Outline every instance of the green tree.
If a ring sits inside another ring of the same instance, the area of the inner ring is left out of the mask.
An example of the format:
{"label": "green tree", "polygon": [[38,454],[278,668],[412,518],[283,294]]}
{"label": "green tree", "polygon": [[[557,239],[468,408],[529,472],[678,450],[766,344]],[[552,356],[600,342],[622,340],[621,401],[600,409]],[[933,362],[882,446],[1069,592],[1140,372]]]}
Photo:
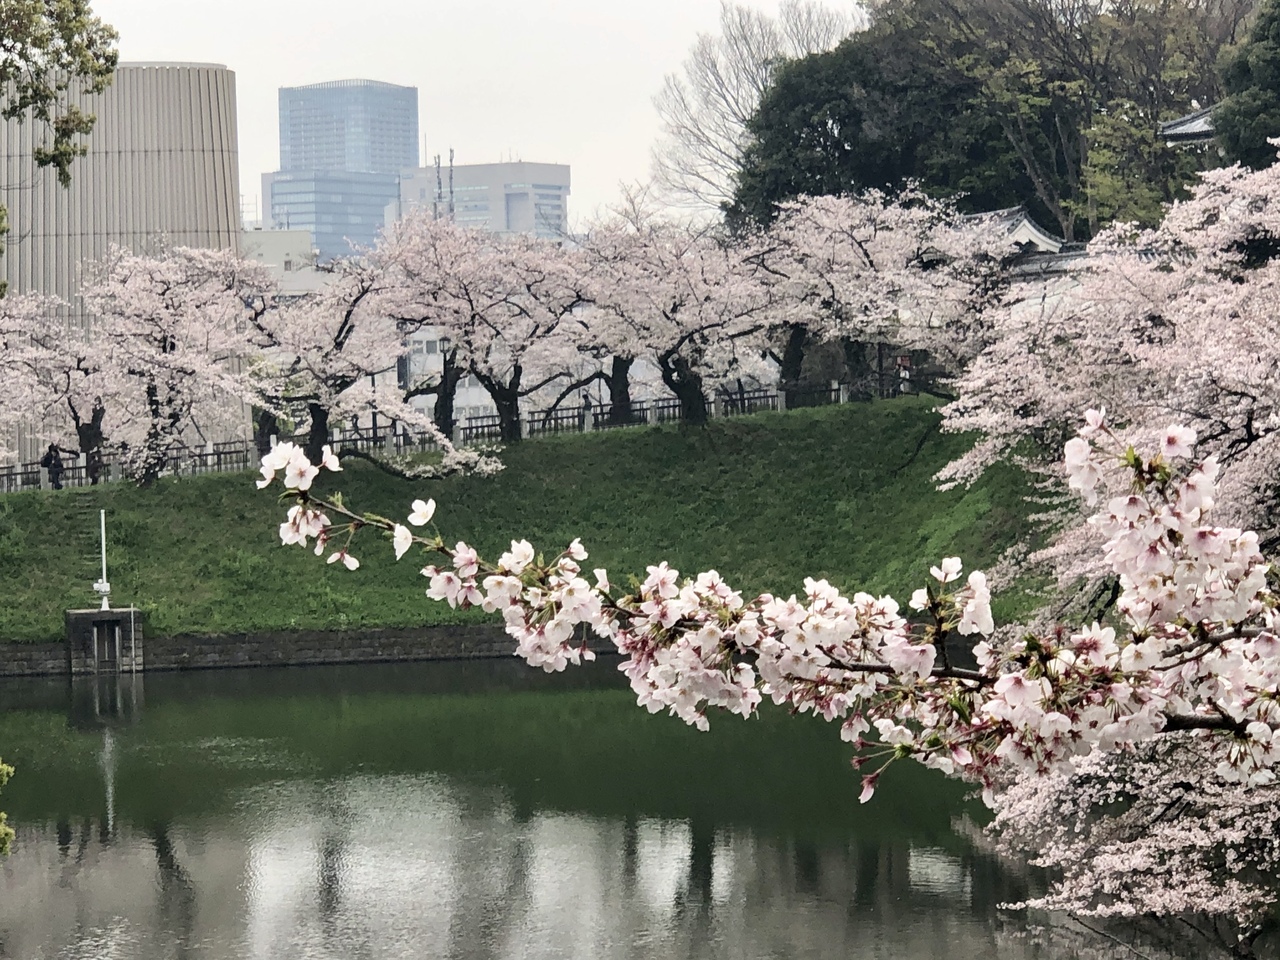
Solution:
{"label": "green tree", "polygon": [[[69,184],[73,160],[87,151],[82,138],[89,134],[96,119],[73,102],[78,94],[100,93],[111,82],[118,59],[115,31],[92,14],[88,0],[0,0],[0,118],[38,124],[44,134],[35,151],[36,164],[55,168],[61,184]],[[0,237],[7,232],[7,213],[0,205]]]}
{"label": "green tree", "polygon": [[1241,163],[1260,170],[1276,161],[1277,149],[1267,139],[1280,136],[1280,0],[1264,0],[1247,39],[1235,50],[1223,67],[1223,82],[1227,95],[1213,112],[1216,138],[1228,161]]}
{"label": "green tree", "polygon": [[[1137,211],[1144,220],[1177,195],[1194,171],[1195,157],[1178,157],[1153,135],[1156,122],[1184,113],[1196,98],[1212,101],[1217,95],[1215,62],[1222,32],[1192,0],[889,0],[876,9],[872,25],[831,53],[809,57],[781,69],[749,126],[755,139],[745,153],[730,219],[767,219],[774,204],[799,193],[857,190],[913,179],[937,195],[966,194],[961,206],[978,211],[1023,203],[1069,240],[1085,238],[1119,211]],[[1120,121],[1133,124],[1131,133],[1117,129]]]}
{"label": "green tree", "polygon": [[70,166],[74,159],[87,150],[81,139],[91,131],[95,117],[82,111],[70,98],[76,92],[99,93],[110,84],[118,59],[115,31],[92,15],[88,0],[0,0],[0,81],[6,90],[0,110],[4,119],[31,119],[44,127],[48,136],[36,150],[37,165],[56,167],[61,183],[70,183]]}

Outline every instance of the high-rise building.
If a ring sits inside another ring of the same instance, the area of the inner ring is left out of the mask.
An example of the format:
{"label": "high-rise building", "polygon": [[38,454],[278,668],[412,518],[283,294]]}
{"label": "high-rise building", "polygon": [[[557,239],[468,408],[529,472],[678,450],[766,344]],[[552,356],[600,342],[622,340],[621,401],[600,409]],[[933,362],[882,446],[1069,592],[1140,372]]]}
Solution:
{"label": "high-rise building", "polygon": [[373,245],[384,222],[384,208],[399,197],[399,172],[418,164],[418,105],[416,88],[368,80],[346,80],[279,89],[280,171],[263,176],[264,205],[269,223],[276,228],[310,230],[321,261],[350,254],[352,247]]}
{"label": "high-rise building", "polygon": [[456,165],[442,168],[430,167],[402,171],[398,202],[388,207],[387,219],[390,223],[415,208],[431,208],[441,216],[449,215],[459,224],[500,233],[523,233],[546,238],[560,238],[567,235],[569,226],[567,206],[570,189],[570,169],[568,165],[521,162]]}

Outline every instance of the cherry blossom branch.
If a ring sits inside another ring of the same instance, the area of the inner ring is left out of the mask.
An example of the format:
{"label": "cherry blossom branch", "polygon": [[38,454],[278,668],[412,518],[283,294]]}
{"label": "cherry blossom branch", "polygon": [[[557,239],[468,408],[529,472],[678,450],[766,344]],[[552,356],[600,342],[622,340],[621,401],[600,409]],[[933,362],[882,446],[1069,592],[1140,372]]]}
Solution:
{"label": "cherry blossom branch", "polygon": [[[975,571],[963,579],[960,559],[946,557],[909,601],[915,622],[901,615],[897,601],[860,592],[848,599],[826,581],[804,580],[804,596],[744,598],[712,570],[684,579],[664,562],[650,567],[636,591],[617,595],[602,568],[590,583],[581,573],[587,553],[578,540],[548,560],[522,539],[491,564],[463,541],[449,548],[440,533],[415,534],[434,517],[434,501],[415,501],[406,525],[310,493],[320,469],[287,443],[263,459],[263,487],[285,470],[286,499],[294,501],[280,535],[286,544],[314,541],[318,555],[340,538],[328,561],[359,567],[350,549],[357,532],[370,527],[390,536],[397,560],[416,545],[442,561],[422,568],[431,599],[501,613],[518,655],[550,672],[594,658],[583,630],[615,644],[639,702],[651,711],[665,710],[704,730],[709,707],[750,716],[764,698],[841,723],[841,736],[863,751],[856,765],[879,764],[863,778],[865,801],[888,763],[907,757],[980,783],[988,794],[1005,769],[1049,773],[1090,752],[1118,749],[1169,731],[1195,730],[1216,739],[1221,777],[1268,783],[1280,754],[1280,641],[1273,631],[1277,603],[1266,588],[1267,571],[1252,533],[1207,524],[1215,493],[1213,460],[1180,468],[1196,439],[1191,431],[1171,426],[1154,458],[1142,458],[1108,426],[1102,411],[1089,411],[1080,434],[1065,446],[1069,485],[1095,503],[1101,486],[1127,477],[1128,492],[1110,499],[1090,520],[1107,537],[1103,555],[1120,582],[1119,623],[997,637],[985,575]],[[955,668],[938,653],[950,633],[975,639],[976,670]],[[327,448],[321,466],[342,469]]]}

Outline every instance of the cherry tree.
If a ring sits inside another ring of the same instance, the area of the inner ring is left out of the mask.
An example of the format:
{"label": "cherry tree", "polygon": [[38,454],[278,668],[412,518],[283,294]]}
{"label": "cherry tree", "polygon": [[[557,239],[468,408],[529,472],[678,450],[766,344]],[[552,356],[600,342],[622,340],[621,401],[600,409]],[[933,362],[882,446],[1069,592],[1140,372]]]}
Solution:
{"label": "cherry tree", "polygon": [[[1234,167],[1207,172],[1189,200],[1174,204],[1159,227],[1145,231],[1117,225],[1095,239],[1080,270],[1046,284],[1016,286],[1000,308],[988,312],[989,331],[981,351],[954,384],[959,400],[943,409],[947,429],[978,433],[979,443],[941,475],[946,482],[967,482],[998,459],[1016,459],[1032,467],[1050,471],[1077,409],[1101,402],[1115,421],[1125,424],[1139,441],[1156,437],[1171,417],[1196,428],[1202,455],[1216,454],[1223,468],[1222,486],[1228,521],[1255,527],[1269,546],[1280,536],[1280,489],[1274,480],[1280,456],[1276,428],[1280,421],[1280,394],[1274,385],[1280,350],[1275,304],[1280,265],[1275,255],[1280,231],[1280,167],[1256,171]],[[1101,574],[1088,529],[1070,522],[1050,554],[1064,578]]]}
{"label": "cherry tree", "polygon": [[422,211],[402,220],[388,231],[376,254],[381,262],[394,266],[396,279],[388,293],[387,309],[397,317],[433,327],[448,346],[442,381],[454,376],[447,403],[451,420],[452,392],[463,369],[473,374],[492,399],[498,415],[502,440],[512,442],[520,440],[520,400],[569,375],[577,355],[564,334],[575,312],[587,304],[584,279],[573,254],[555,242],[519,235],[503,237],[479,233]]}
{"label": "cherry tree", "polygon": [[415,330],[387,311],[391,289],[386,266],[372,255],[337,262],[319,290],[295,298],[278,298],[272,308],[254,316],[246,326],[246,342],[254,357],[242,381],[244,397],[269,415],[308,425],[307,452],[317,459],[331,442],[336,424],[377,416],[427,432],[447,454],[453,447],[410,402],[418,386],[401,382],[401,371],[408,352],[407,337]]}
{"label": "cherry tree", "polygon": [[859,195],[802,197],[781,205],[777,219],[769,228],[745,239],[751,256],[774,289],[774,317],[781,379],[785,385],[799,382],[806,344],[813,341],[842,343],[849,372],[855,376],[869,369],[864,353],[867,343],[891,343],[908,348],[925,349],[953,370],[973,350],[984,310],[997,300],[1007,278],[1003,263],[1014,250],[995,220],[960,216],[953,204],[931,198],[910,184],[900,192],[868,191]]}
{"label": "cherry tree", "polygon": [[[435,502],[415,501],[405,523],[358,513],[339,499],[312,490],[320,471],[293,445],[280,445],[263,462],[261,487],[282,471],[292,505],[279,533],[286,544],[308,545],[355,570],[354,540],[363,530],[384,531],[398,560],[416,546],[433,557],[422,570],[432,599],[501,614],[518,656],[550,672],[594,658],[585,636],[590,631],[616,645],[639,704],[706,729],[711,707],[750,717],[765,699],[839,724],[841,737],[855,745],[867,802],[888,764],[907,758],[979,784],[989,805],[1019,777],[1090,776],[1095,758],[1163,743],[1194,743],[1202,775],[1224,790],[1270,789],[1280,757],[1280,598],[1273,594],[1255,533],[1213,523],[1220,463],[1190,459],[1197,435],[1183,425],[1166,425],[1155,450],[1143,456],[1100,412],[1092,409],[1064,452],[1069,486],[1096,509],[1090,521],[1103,538],[1102,559],[1122,586],[1114,622],[997,631],[986,577],[977,570],[965,576],[960,558],[943,558],[904,609],[891,597],[858,593],[846,598],[827,582],[805,579],[803,595],[744,597],[713,570],[688,578],[659,561],[630,592],[617,586],[604,568],[584,576],[587,551],[579,539],[548,559],[523,539],[492,563],[464,542],[450,547],[438,531],[412,532],[433,521]],[[972,644],[973,666],[951,662],[946,642],[954,634]],[[1193,889],[1172,908],[1214,911],[1227,901],[1208,901]],[[1269,894],[1248,894],[1232,917],[1246,925]],[[1130,899],[1125,910],[1148,911],[1151,900]],[[1085,894],[1068,890],[1055,903],[1079,902]],[[1112,884],[1105,896],[1124,899],[1124,886]],[[1198,867],[1189,865],[1170,875],[1192,876]],[[1095,842],[1075,828],[1081,846]]]}
{"label": "cherry tree", "polygon": [[1213,745],[1190,734],[1170,734],[1138,744],[1133,750],[1091,754],[1074,762],[1069,768],[1042,776],[1021,776],[995,796],[995,817],[987,831],[1001,851],[1018,859],[1031,853],[1033,864],[1051,870],[1057,879],[1046,894],[1012,906],[1106,918],[1148,917],[1202,924],[1206,940],[1215,940],[1219,923],[1228,929],[1227,941],[1246,956],[1276,903],[1280,848],[1274,827],[1280,819],[1280,789],[1274,783],[1247,785],[1217,776]]}
{"label": "cherry tree", "polygon": [[80,293],[91,319],[86,331],[105,376],[119,388],[114,393],[116,408],[107,410],[114,439],[120,446],[126,471],[144,485],[154,481],[165,467],[171,445],[185,438],[203,439],[236,431],[244,420],[243,412],[235,402],[237,369],[243,357],[242,327],[266,311],[271,282],[266,270],[227,251],[177,247],[152,255],[141,255],[116,247],[95,267]]}
{"label": "cherry tree", "polygon": [[609,384],[614,403],[630,404],[626,378],[635,359],[653,358],[665,384],[680,401],[682,420],[703,424],[708,418],[706,390],[743,373],[765,373],[760,364],[770,291],[759,279],[759,272],[738,249],[707,229],[666,221],[643,212],[636,216],[620,216],[595,228],[585,243],[584,259],[589,266],[587,296],[595,306],[590,336],[614,359]]}

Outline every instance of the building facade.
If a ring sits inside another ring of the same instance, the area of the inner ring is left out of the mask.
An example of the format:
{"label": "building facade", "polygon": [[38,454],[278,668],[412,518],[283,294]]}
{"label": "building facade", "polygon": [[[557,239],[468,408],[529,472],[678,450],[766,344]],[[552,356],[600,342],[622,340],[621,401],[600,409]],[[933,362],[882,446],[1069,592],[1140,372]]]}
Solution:
{"label": "building facade", "polygon": [[263,197],[267,222],[278,229],[309,229],[321,262],[350,254],[353,249],[373,245],[383,224],[385,207],[400,196],[399,171],[419,164],[417,88],[366,80],[342,80],[279,90],[280,169],[263,177]]}
{"label": "building facade", "polygon": [[[56,170],[35,165],[35,150],[43,143],[42,128],[29,119],[0,121],[0,200],[7,209],[10,227],[0,257],[0,276],[13,294],[38,293],[57,296],[69,304],[68,323],[88,323],[79,304],[80,281],[88,266],[103,259],[113,244],[144,254],[170,245],[238,250],[240,236],[238,151],[235,75],[223,65],[194,63],[127,63],[119,65],[111,85],[99,95],[71,94],[71,102],[97,118],[83,156],[73,161],[69,187],[59,184]],[[41,448],[38,411],[32,411],[32,419],[20,426],[14,449],[19,459],[33,459]]]}
{"label": "building facade", "polygon": [[0,259],[0,276],[14,293],[40,292],[75,301],[84,264],[103,258],[112,243],[141,253],[167,244],[237,250],[240,232],[235,74],[222,65],[185,63],[128,63],[119,65],[112,84],[102,94],[77,97],[75,103],[98,118],[86,142],[88,154],[72,163],[70,186],[62,187],[54,169],[36,167],[34,154],[42,139],[39,125],[15,120],[0,122],[0,200],[7,208],[10,227]]}
{"label": "building facade", "polygon": [[523,233],[550,239],[564,238],[569,232],[568,205],[571,183],[569,165],[522,162],[458,165],[438,170],[434,167],[403,170],[400,178],[398,203],[387,207],[387,221],[391,222],[418,208],[431,208],[440,216],[449,215],[459,224],[500,233]]}

